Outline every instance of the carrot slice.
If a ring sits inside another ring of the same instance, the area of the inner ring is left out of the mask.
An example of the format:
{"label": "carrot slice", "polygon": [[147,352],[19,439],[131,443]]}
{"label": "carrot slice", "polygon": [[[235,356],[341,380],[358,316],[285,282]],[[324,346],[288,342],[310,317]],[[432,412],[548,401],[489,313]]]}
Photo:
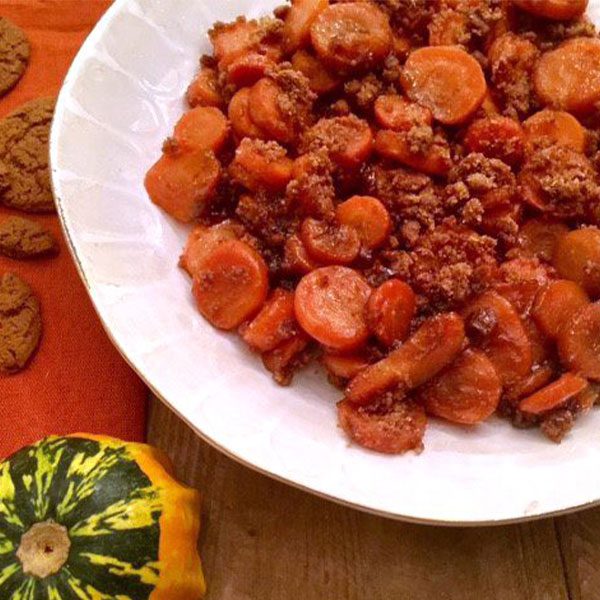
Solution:
{"label": "carrot slice", "polygon": [[411,287],[400,279],[390,279],[373,291],[367,305],[367,321],[369,328],[384,345],[390,346],[398,341],[403,341],[409,333],[410,325],[416,310],[416,297]]}
{"label": "carrot slice", "polygon": [[249,110],[249,104],[250,88],[242,88],[234,95],[230,101],[228,109],[228,115],[233,129],[238,138],[241,139],[245,137],[263,139],[268,138],[267,134],[263,131],[252,121]]}
{"label": "carrot slice", "polygon": [[255,21],[248,21],[244,18],[240,18],[234,22],[226,24],[217,24],[208,34],[213,45],[215,58],[217,59],[220,68],[224,68],[240,56],[257,46],[259,31],[259,24]]}
{"label": "carrot slice", "polygon": [[353,115],[342,117],[322,118],[304,134],[303,144],[305,151],[318,150],[324,147],[328,150],[331,160],[342,168],[355,169],[361,166],[370,156],[373,148],[373,135],[368,122]]}
{"label": "carrot slice", "polygon": [[353,441],[362,446],[380,453],[393,454],[399,454],[412,450],[422,450],[422,443],[427,423],[427,419],[423,408],[412,402],[400,402],[388,409],[378,412],[371,412],[362,407],[358,407],[347,401],[343,400],[337,404],[339,425]]}
{"label": "carrot slice", "polygon": [[310,218],[306,218],[301,225],[300,235],[303,243],[310,256],[317,261],[326,264],[349,264],[356,259],[360,251],[360,239],[356,230],[346,225],[325,222]]}
{"label": "carrot slice", "polygon": [[560,239],[569,233],[569,228],[564,224],[558,221],[547,220],[543,219],[530,219],[520,228],[518,240],[521,251],[527,256],[537,257],[547,262],[551,262],[553,258],[556,247]]}
{"label": "carrot slice", "polygon": [[292,174],[292,181],[286,191],[287,198],[291,201],[294,211],[302,216],[309,216],[331,221],[335,216],[335,207],[334,202],[336,193],[332,174],[333,166],[325,150],[318,152],[304,154],[295,159]]}
{"label": "carrot slice", "polygon": [[183,222],[191,221],[200,215],[204,208],[215,195],[220,177],[221,170],[219,162],[212,151],[206,150],[196,150],[191,152],[167,152],[160,158],[148,172],[145,179],[145,186],[148,194],[153,202],[175,218]]}
{"label": "carrot slice", "polygon": [[291,273],[303,275],[307,274],[322,266],[308,254],[304,245],[300,238],[297,234],[294,234],[286,240],[284,248],[284,259],[282,267],[283,270]]}
{"label": "carrot slice", "polygon": [[270,351],[297,334],[297,330],[294,313],[294,292],[278,288],[273,291],[271,296],[265,303],[257,315],[242,332],[242,339],[255,350],[262,352]]}
{"label": "carrot slice", "polygon": [[594,110],[595,106],[600,99],[600,40],[593,38],[575,38],[565,42],[556,49],[543,54],[536,66],[533,80],[536,92],[540,100],[544,105],[574,113],[587,113]]}
{"label": "carrot slice", "polygon": [[476,350],[466,350],[444,371],[417,391],[416,400],[423,405],[428,413],[455,423],[472,425],[485,420],[494,413],[499,403],[501,392],[501,383],[493,365],[483,352]]}
{"label": "carrot slice", "polygon": [[381,127],[397,131],[408,131],[414,126],[424,125],[431,126],[433,121],[433,116],[430,110],[413,102],[410,102],[398,95],[392,94],[380,95],[376,100],[374,106],[375,118]]}
{"label": "carrot slice", "polygon": [[481,66],[470,54],[456,46],[437,46],[421,48],[412,52],[406,62],[401,82],[410,99],[431,110],[435,119],[446,125],[453,125],[465,122],[481,106],[486,94],[487,86]]}
{"label": "carrot slice", "polygon": [[337,206],[336,213],[339,222],[356,230],[360,239],[362,246],[369,249],[374,249],[384,244],[388,238],[392,228],[392,222],[389,213],[383,204],[376,198],[369,196],[354,196]]}
{"label": "carrot slice", "polygon": [[310,343],[308,337],[301,333],[298,334],[284,342],[272,350],[263,353],[262,360],[265,368],[273,374],[273,379],[280,385],[289,385],[292,379],[295,370],[307,362],[305,351]]}
{"label": "carrot slice", "polygon": [[589,385],[586,379],[572,373],[564,373],[559,379],[525,398],[519,404],[519,409],[523,412],[536,415],[544,413],[564,405],[569,401],[585,390]]}
{"label": "carrot slice", "polygon": [[192,230],[189,235],[182,255],[178,264],[189,273],[192,277],[197,273],[199,264],[209,253],[219,245],[226,241],[239,238],[243,232],[243,227],[229,220],[227,220],[210,227],[199,225]]}
{"label": "carrot slice", "polygon": [[600,351],[599,347],[600,333],[600,304],[595,303],[586,306],[574,315],[570,321],[562,328],[558,337],[558,346],[561,362],[568,368],[582,376],[596,381],[600,381]]}
{"label": "carrot slice", "polygon": [[513,0],[514,4],[523,10],[537,16],[549,19],[558,20],[569,20],[583,15],[588,5],[588,0]]}
{"label": "carrot slice", "polygon": [[229,167],[229,173],[232,179],[252,191],[263,189],[276,192],[284,190],[292,176],[293,161],[287,157],[285,149],[275,142],[265,142],[260,140],[244,138],[237,148],[234,159]]}
{"label": "carrot slice", "polygon": [[330,374],[341,379],[350,379],[357,375],[362,370],[367,367],[369,363],[365,359],[364,357],[355,354],[345,355],[327,353],[322,356],[322,362]]}
{"label": "carrot slice", "polygon": [[193,291],[199,311],[215,327],[226,330],[234,329],[258,311],[266,299],[268,290],[268,268],[260,254],[249,245],[239,240],[229,240],[216,247],[199,263],[193,285]]}
{"label": "carrot slice", "polygon": [[325,64],[334,69],[349,72],[366,69],[382,61],[392,49],[392,34],[387,15],[374,5],[369,3],[358,2],[335,4],[320,12],[312,24],[310,31],[312,44],[317,54]]}
{"label": "carrot slice", "polygon": [[369,404],[381,394],[400,384],[410,389],[417,387],[433,377],[445,367],[452,362],[462,349],[465,338],[464,323],[456,313],[443,313],[429,319],[401,346],[392,352],[385,358],[370,366],[353,378],[346,390],[346,398],[353,403],[361,405]]}
{"label": "carrot slice", "polygon": [[276,82],[269,78],[265,77],[254,84],[250,90],[248,101],[249,112],[251,120],[261,129],[266,132],[274,139],[283,143],[288,143],[292,141],[295,136],[294,128],[285,116],[280,108],[279,99],[283,94],[281,89]]}
{"label": "carrot slice", "polygon": [[382,156],[399,162],[427,174],[434,175],[446,175],[452,166],[452,160],[450,154],[450,147],[446,144],[432,144],[425,150],[412,151],[408,133],[389,130],[381,130],[376,133],[375,146],[376,152]]}
{"label": "carrot slice", "polygon": [[267,73],[267,71],[275,67],[275,62],[267,56],[254,51],[250,51],[243,54],[236,58],[228,65],[226,70],[228,81],[236,87],[252,86]]}
{"label": "carrot slice", "polygon": [[549,383],[555,376],[555,371],[550,365],[539,365],[532,370],[531,373],[522,378],[505,389],[503,398],[513,405],[523,398],[531,395]]}
{"label": "carrot slice", "polygon": [[468,151],[481,153],[490,158],[497,158],[512,166],[516,166],[522,161],[524,153],[524,133],[520,124],[513,119],[502,116],[494,116],[476,120],[468,128],[464,141]]}
{"label": "carrot slice", "polygon": [[470,303],[464,311],[463,315],[469,336],[474,346],[483,350],[494,366],[503,385],[509,386],[529,373],[533,364],[531,343],[517,312],[508,300],[494,292],[486,292]]}
{"label": "carrot slice", "polygon": [[303,277],[296,288],[295,303],[295,311],[296,317],[302,328],[312,337],[324,345],[341,351],[352,350],[361,346],[368,338],[368,330],[364,314],[366,305],[372,289],[363,277],[356,271],[347,267],[329,266],[315,270]]}
{"label": "carrot slice", "polygon": [[187,101],[190,107],[203,106],[212,106],[220,108],[224,103],[222,96],[219,89],[216,70],[212,68],[203,67],[187,89],[186,96]]}
{"label": "carrot slice", "polygon": [[527,148],[530,153],[538,147],[549,144],[555,144],[569,147],[576,151],[584,153],[586,148],[586,131],[576,118],[567,112],[544,109],[529,117],[523,124]]}
{"label": "carrot slice", "polygon": [[429,46],[447,46],[458,45],[468,40],[468,19],[465,13],[450,9],[443,9],[438,12],[435,12],[428,26],[429,36]]}
{"label": "carrot slice", "polygon": [[488,88],[480,109],[485,116],[490,117],[496,116],[500,114],[500,111],[497,104]]}
{"label": "carrot slice", "polygon": [[590,302],[588,295],[577,283],[567,280],[555,280],[549,282],[538,294],[532,309],[532,316],[538,326],[546,335],[552,338],[558,337],[562,328],[579,311]]}
{"label": "carrot slice", "polygon": [[314,21],[319,14],[327,8],[329,4],[328,0],[293,0],[289,9],[285,17],[283,33],[285,41],[286,51],[292,52],[309,44],[311,27]]}
{"label": "carrot slice", "polygon": [[557,244],[553,261],[554,266],[561,277],[575,281],[594,299],[600,297],[600,230],[593,228],[587,228],[572,231],[560,238]]}
{"label": "carrot slice", "polygon": [[303,50],[299,50],[292,56],[291,61],[293,68],[299,71],[308,79],[311,90],[318,94],[325,94],[334,90],[340,83],[340,79],[325,69],[324,65],[314,56],[307,51]]}
{"label": "carrot slice", "polygon": [[190,150],[211,150],[216,153],[222,149],[229,135],[229,125],[225,116],[219,108],[199,106],[184,114],[175,126],[173,137],[180,144],[183,149]]}

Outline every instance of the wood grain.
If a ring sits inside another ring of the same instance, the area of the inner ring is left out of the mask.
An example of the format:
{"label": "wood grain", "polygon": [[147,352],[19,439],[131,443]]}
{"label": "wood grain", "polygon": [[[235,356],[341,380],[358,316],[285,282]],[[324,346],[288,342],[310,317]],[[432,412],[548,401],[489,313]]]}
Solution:
{"label": "wood grain", "polygon": [[[260,475],[236,463],[209,447],[159,401],[153,401],[149,430],[149,441],[165,450],[175,461],[179,478],[202,491],[204,500],[201,548],[209,587],[208,600],[416,600],[568,600],[567,585],[562,566],[561,552],[553,520],[545,520],[521,525],[480,528],[442,528],[401,523],[362,513],[315,497]],[[596,599],[600,596],[582,595],[582,600]],[[595,535],[599,537],[600,519],[598,515]],[[598,579],[588,579],[599,590]]]}

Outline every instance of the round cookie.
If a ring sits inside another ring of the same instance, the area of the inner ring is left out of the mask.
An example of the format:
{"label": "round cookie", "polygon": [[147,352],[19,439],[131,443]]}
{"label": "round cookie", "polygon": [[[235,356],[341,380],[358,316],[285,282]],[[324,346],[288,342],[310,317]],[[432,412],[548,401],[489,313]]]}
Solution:
{"label": "round cookie", "polygon": [[42,326],[39,302],[28,284],[12,273],[7,273],[0,277],[0,373],[10,374],[21,370],[26,364],[35,351],[40,341]]}
{"label": "round cookie", "polygon": [[0,97],[14,87],[24,73],[28,63],[30,55],[30,46],[24,32],[13,23],[4,17],[0,17]]}
{"label": "round cookie", "polygon": [[55,98],[40,98],[27,103],[0,121],[0,202],[6,206],[28,212],[53,212],[55,207],[50,184],[50,175],[48,165],[48,139],[55,103]]}
{"label": "round cookie", "polygon": [[16,216],[12,216],[0,222],[0,253],[11,258],[24,259],[53,255],[58,252],[58,244],[52,233],[36,222],[29,219]]}

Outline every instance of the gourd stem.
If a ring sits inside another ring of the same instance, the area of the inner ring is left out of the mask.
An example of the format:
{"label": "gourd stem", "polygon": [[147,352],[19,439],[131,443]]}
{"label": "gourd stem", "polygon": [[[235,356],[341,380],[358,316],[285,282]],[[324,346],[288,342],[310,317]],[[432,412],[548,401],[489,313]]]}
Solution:
{"label": "gourd stem", "polygon": [[33,576],[42,579],[59,572],[66,562],[68,558],[71,544],[66,527],[51,520],[34,524],[22,537],[17,553],[17,557],[21,563],[24,574]]}

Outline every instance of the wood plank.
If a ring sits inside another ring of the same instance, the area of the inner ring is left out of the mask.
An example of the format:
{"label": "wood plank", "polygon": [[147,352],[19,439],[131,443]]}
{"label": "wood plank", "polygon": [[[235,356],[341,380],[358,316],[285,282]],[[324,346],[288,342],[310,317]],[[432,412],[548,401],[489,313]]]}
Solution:
{"label": "wood plank", "polygon": [[204,497],[201,549],[209,587],[208,600],[365,600],[568,600],[554,523],[549,520],[514,526],[475,529],[430,527],[397,522],[355,511],[315,497],[255,473],[222,455],[197,438],[191,430],[159,402],[155,401],[152,408],[149,431],[150,441],[167,451],[175,461],[179,477],[203,491]]}
{"label": "wood plank", "polygon": [[571,600],[599,600],[600,594],[600,508],[597,508],[555,519],[559,537]]}

